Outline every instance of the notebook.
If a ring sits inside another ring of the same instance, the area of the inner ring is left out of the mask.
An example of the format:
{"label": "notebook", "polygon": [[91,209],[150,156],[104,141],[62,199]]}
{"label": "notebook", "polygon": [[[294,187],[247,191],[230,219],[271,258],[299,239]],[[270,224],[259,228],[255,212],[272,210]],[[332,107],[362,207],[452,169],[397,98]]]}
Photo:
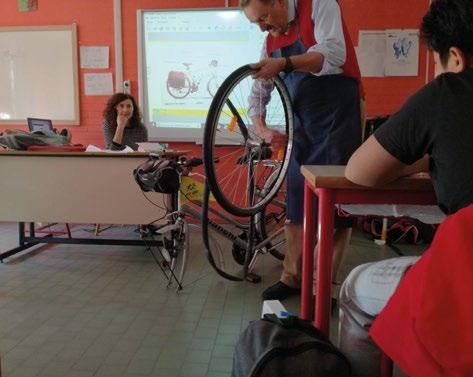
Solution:
{"label": "notebook", "polygon": [[28,127],[30,132],[39,131],[43,131],[48,130],[52,131],[53,130],[52,121],[49,119],[29,118],[27,118]]}

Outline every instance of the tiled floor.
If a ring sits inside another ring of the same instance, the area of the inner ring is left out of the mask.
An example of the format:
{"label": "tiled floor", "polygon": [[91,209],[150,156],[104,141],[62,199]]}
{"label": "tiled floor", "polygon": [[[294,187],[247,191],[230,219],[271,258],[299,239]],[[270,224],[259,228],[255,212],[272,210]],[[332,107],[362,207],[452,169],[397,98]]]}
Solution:
{"label": "tiled floor", "polygon": [[[273,257],[266,255],[259,259],[257,271],[264,278],[260,284],[230,282],[218,277],[210,268],[201,249],[200,239],[196,236],[192,241],[193,250],[184,290],[178,293],[167,288],[163,276],[148,251],[141,247],[73,245],[41,246],[8,259],[0,266],[0,349],[3,377],[54,377],[58,376],[77,377],[160,376],[219,377],[230,376],[233,348],[241,330],[245,328],[249,321],[259,317],[261,309],[260,295],[263,289],[277,280],[280,267]],[[377,246],[358,231],[352,241],[339,278],[344,277],[353,266],[364,261],[396,256],[389,248]],[[16,246],[16,224],[0,223],[0,249],[5,250]],[[101,236],[120,233],[133,234],[131,227],[115,227],[104,232]],[[283,302],[289,310],[298,313],[299,297]],[[424,247],[402,247],[407,254],[420,252]],[[91,231],[93,226],[77,225],[75,231]],[[336,338],[336,317],[333,318],[332,337]]]}

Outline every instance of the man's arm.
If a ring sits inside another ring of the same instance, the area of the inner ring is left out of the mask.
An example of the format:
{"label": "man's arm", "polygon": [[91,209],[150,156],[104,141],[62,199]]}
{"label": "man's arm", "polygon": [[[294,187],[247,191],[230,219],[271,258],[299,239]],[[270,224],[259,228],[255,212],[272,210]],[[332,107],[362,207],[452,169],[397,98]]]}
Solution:
{"label": "man's arm", "polygon": [[404,164],[392,155],[378,142],[374,136],[372,136],[357,149],[348,162],[345,172],[346,178],[355,183],[365,186],[379,186],[390,182],[400,177],[420,172],[428,172],[429,155],[425,156],[411,165]]}

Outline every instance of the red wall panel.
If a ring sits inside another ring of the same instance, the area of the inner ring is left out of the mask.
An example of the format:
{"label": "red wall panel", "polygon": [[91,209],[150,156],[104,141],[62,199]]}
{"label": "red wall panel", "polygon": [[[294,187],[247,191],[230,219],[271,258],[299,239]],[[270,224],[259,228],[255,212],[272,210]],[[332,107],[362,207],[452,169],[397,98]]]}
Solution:
{"label": "red wall panel", "polygon": [[[0,26],[20,26],[65,24],[78,23],[78,46],[110,46],[110,68],[106,70],[79,69],[81,126],[71,127],[74,142],[103,146],[101,126],[102,113],[107,97],[101,96],[84,96],[83,91],[83,74],[90,72],[115,72],[114,47],[113,0],[71,0],[67,1],[47,0],[39,0],[39,7],[37,11],[29,12],[19,12],[17,0],[3,0],[0,15]],[[428,6],[428,0],[397,0],[340,0],[346,22],[355,45],[357,44],[358,30],[363,29],[417,28]],[[137,38],[136,9],[190,8],[203,7],[224,7],[224,0],[183,0],[179,1],[157,0],[122,0],[123,78],[132,81],[132,94],[138,94]],[[426,49],[422,43],[420,52],[419,77],[363,78],[367,96],[367,110],[369,115],[392,113],[404,102],[406,98],[423,85],[425,78],[425,65]],[[237,0],[232,0],[229,5],[237,7]],[[192,147],[197,151],[200,147]]]}

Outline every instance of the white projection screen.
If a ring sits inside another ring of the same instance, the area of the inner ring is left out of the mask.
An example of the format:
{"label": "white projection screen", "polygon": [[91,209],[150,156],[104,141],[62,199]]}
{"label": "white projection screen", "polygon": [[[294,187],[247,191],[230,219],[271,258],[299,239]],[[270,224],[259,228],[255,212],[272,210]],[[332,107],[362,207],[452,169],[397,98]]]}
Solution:
{"label": "white projection screen", "polygon": [[206,115],[214,94],[219,85],[229,74],[242,65],[257,62],[260,58],[265,35],[259,30],[258,26],[250,23],[241,10],[233,8],[219,8],[221,9],[138,10],[139,100],[145,123],[148,127],[150,139],[161,141],[201,141]]}

